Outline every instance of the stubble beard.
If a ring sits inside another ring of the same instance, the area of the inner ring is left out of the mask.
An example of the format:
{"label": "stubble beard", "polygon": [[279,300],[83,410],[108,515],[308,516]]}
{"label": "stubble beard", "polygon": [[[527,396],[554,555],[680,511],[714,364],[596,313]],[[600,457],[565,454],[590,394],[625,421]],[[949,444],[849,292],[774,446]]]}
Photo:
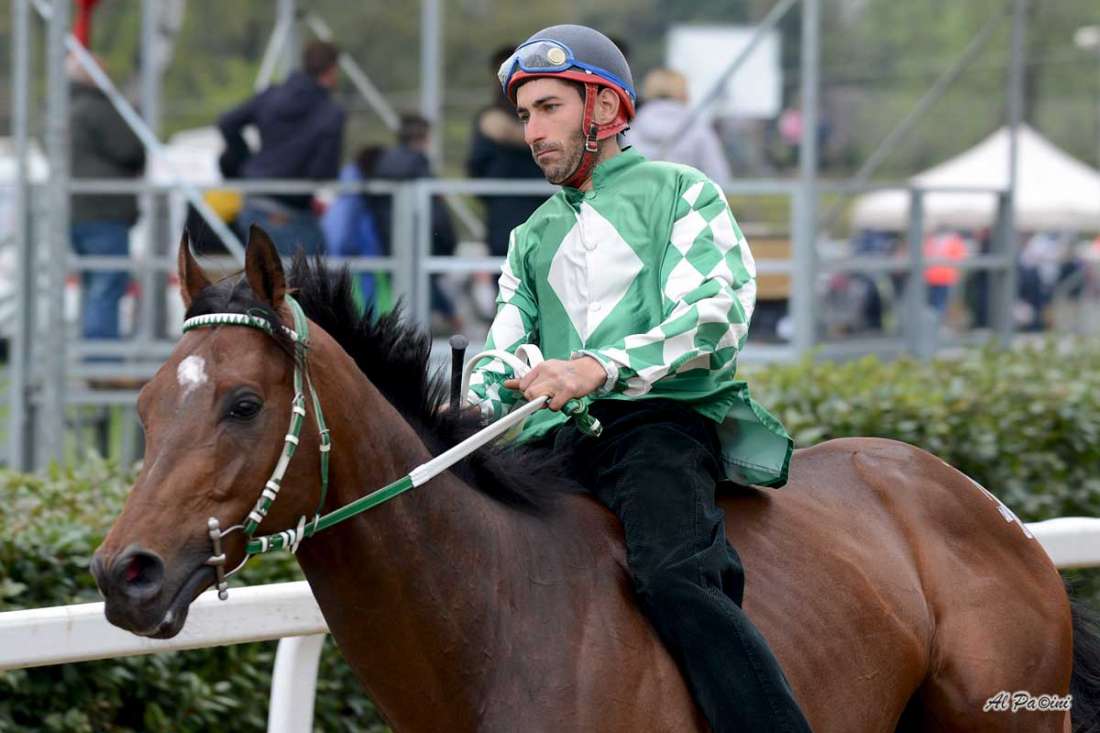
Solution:
{"label": "stubble beard", "polygon": [[544,164],[535,156],[535,162],[539,166],[548,182],[554,185],[562,185],[576,170],[580,163],[584,148],[584,137],[579,131],[575,136],[564,142],[562,146],[543,146],[532,150],[533,155],[542,150],[548,149],[561,151],[562,155],[555,161]]}

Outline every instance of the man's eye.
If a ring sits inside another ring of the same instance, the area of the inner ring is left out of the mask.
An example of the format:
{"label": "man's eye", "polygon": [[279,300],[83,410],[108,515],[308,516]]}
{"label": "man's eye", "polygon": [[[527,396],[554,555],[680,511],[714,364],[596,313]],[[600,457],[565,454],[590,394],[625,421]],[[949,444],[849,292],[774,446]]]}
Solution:
{"label": "man's eye", "polygon": [[230,407],[227,413],[227,417],[237,420],[245,421],[250,420],[257,416],[262,408],[262,404],[257,398],[243,398],[235,401]]}

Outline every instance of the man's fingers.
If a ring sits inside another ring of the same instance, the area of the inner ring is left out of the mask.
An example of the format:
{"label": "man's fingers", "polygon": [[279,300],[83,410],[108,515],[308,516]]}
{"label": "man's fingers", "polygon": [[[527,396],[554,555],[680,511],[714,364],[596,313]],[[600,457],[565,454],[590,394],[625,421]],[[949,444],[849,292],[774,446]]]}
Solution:
{"label": "man's fingers", "polygon": [[542,364],[538,364],[519,380],[519,389],[525,391],[535,382],[536,382],[541,375],[542,370],[541,369]]}
{"label": "man's fingers", "polygon": [[506,388],[520,392],[526,400],[531,401],[543,396],[548,397],[548,407],[553,410],[559,410],[572,398],[581,396],[581,392],[570,378],[563,378],[562,369],[568,370],[568,364],[564,362],[542,362],[522,377],[505,380],[504,384]]}
{"label": "man's fingers", "polygon": [[568,393],[555,394],[547,406],[552,410],[557,411],[563,408],[566,403],[572,398],[572,395]]}

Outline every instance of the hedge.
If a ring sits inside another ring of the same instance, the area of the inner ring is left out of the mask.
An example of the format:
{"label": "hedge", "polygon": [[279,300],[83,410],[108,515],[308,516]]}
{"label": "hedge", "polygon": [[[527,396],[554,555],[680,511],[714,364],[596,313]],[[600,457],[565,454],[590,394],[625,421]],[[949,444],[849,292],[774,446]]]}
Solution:
{"label": "hedge", "polygon": [[[892,437],[927,448],[979,481],[1028,521],[1063,515],[1100,515],[1100,344],[1048,342],[1028,348],[968,352],[954,359],[922,363],[904,359],[888,363],[871,358],[844,363],[813,362],[754,369],[748,374],[756,397],[783,420],[801,446],[851,434]],[[265,730],[274,642],[0,673],[0,732],[136,733],[199,732],[230,726],[238,733]],[[121,506],[134,473],[92,456],[79,467],[32,476],[0,471],[0,611],[99,600],[87,568],[92,553]],[[316,707],[316,731],[379,731],[388,730],[330,643],[322,658]],[[301,578],[293,559],[284,554],[255,560],[242,573],[242,582],[253,585]],[[1095,570],[1073,573],[1100,603],[1100,575]]]}

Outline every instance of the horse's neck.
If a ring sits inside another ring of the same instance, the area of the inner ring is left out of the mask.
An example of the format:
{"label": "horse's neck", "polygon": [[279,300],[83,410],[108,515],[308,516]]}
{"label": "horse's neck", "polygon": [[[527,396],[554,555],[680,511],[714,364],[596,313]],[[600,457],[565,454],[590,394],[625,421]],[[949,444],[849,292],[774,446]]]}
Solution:
{"label": "horse's neck", "polygon": [[[519,584],[512,576],[526,576],[534,551],[544,563],[555,550],[551,542],[539,539],[540,524],[505,508],[446,473],[428,483],[306,541],[298,557],[342,651],[378,704],[392,717],[423,713],[426,720],[477,713],[461,707],[476,704],[477,689],[485,686],[499,661],[492,658],[500,634],[493,616],[501,588]],[[399,478],[431,457],[417,434],[365,378],[346,384],[323,384],[322,394],[340,394],[340,400],[327,400],[325,408],[335,441],[328,512]]]}

